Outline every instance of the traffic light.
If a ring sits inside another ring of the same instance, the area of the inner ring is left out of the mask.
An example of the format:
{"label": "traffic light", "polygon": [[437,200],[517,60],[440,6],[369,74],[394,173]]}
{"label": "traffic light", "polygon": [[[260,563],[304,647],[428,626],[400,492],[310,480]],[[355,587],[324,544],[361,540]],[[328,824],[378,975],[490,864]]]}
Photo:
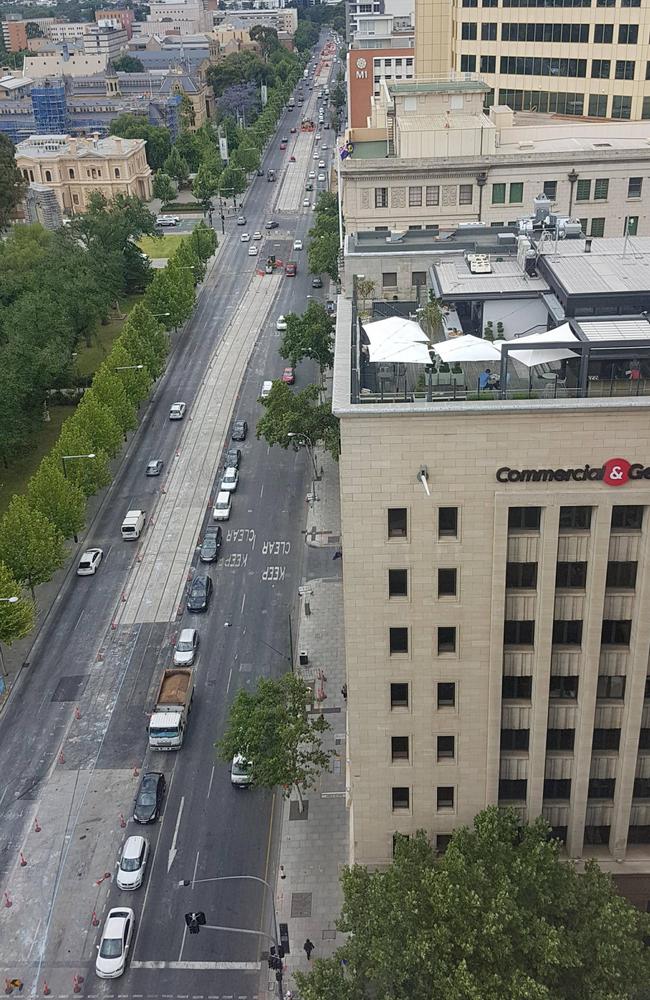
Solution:
{"label": "traffic light", "polygon": [[198,934],[201,926],[206,924],[206,920],[205,913],[201,911],[196,912],[185,913],[185,920],[191,934]]}

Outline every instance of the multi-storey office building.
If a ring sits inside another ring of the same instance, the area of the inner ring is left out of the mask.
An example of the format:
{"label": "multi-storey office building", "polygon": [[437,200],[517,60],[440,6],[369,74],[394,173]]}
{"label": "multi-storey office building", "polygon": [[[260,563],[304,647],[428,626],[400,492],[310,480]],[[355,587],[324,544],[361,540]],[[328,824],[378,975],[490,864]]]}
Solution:
{"label": "multi-storey office building", "polygon": [[448,73],[450,69],[479,72],[491,89],[486,103],[507,104],[514,109],[625,119],[650,118],[650,96],[646,96],[650,61],[650,2],[644,0],[529,0],[416,0],[416,73],[421,81],[434,74]]}

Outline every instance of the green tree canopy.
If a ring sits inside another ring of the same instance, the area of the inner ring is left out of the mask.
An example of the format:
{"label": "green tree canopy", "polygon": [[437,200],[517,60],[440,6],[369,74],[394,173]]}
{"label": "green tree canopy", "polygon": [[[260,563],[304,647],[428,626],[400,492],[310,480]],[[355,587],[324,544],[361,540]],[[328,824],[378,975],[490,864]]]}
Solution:
{"label": "green tree canopy", "polygon": [[338,927],[350,936],[330,959],[315,961],[312,974],[298,977],[301,1000],[429,1000],[433,997],[454,1000],[624,1000],[649,980],[650,956],[643,941],[650,929],[650,919],[615,892],[610,877],[589,861],[583,874],[559,856],[559,842],[549,839],[549,826],[541,819],[523,826],[514,810],[491,807],[476,816],[473,828],[458,828],[442,858],[437,859],[423,831],[410,839],[398,838],[394,862],[386,871],[371,871],[357,865],[344,871],[342,878],[344,901]]}
{"label": "green tree canopy", "polygon": [[0,232],[8,225],[12,212],[21,201],[28,185],[16,165],[14,146],[8,136],[0,131]]}
{"label": "green tree canopy", "polygon": [[246,178],[243,170],[236,166],[229,165],[223,171],[219,179],[219,190],[224,197],[228,197],[234,194],[236,195],[244,192],[246,188]]}
{"label": "green tree canopy", "polygon": [[83,492],[74,482],[63,475],[61,463],[48,454],[41,462],[36,472],[29,481],[27,495],[30,505],[51,521],[65,539],[76,535],[83,527],[85,522],[86,500]]}
{"label": "green tree canopy", "polygon": [[0,604],[0,642],[9,646],[15,641],[25,637],[32,629],[35,623],[35,608],[33,603],[22,596],[20,587],[8,566],[0,561],[0,596],[4,598],[15,597],[20,598],[15,604],[4,600]]}
{"label": "green tree canopy", "polygon": [[291,313],[286,315],[287,329],[282,338],[279,348],[280,357],[290,360],[293,365],[306,357],[318,361],[321,373],[333,364],[333,336],[332,321],[325,307],[320,303],[312,300],[305,311],[300,315]]}
{"label": "green tree canopy", "polygon": [[220,171],[205,163],[201,163],[192,186],[192,192],[196,200],[206,209],[217,192],[219,183],[219,175]]}
{"label": "green tree canopy", "polygon": [[145,70],[143,63],[138,58],[128,55],[122,55],[111,60],[112,66],[116,72],[135,73],[143,73]]}
{"label": "green tree canopy", "polygon": [[63,565],[65,554],[63,537],[48,518],[31,506],[25,496],[14,495],[5,513],[0,520],[0,562],[3,562],[19,583],[29,588],[33,599],[35,587],[51,579],[55,572]]}
{"label": "green tree canopy", "polygon": [[256,432],[258,438],[264,438],[270,446],[277,444],[286,449],[294,440],[289,435],[307,435],[314,444],[320,442],[337,460],[340,453],[339,420],[333,415],[329,403],[318,403],[319,387],[313,384],[300,392],[293,392],[290,387],[278,379],[273,382],[272,388],[268,396],[260,400],[265,412],[257,423]]}
{"label": "green tree canopy", "polygon": [[187,183],[189,176],[189,167],[187,162],[183,158],[176,147],[173,147],[164,162],[163,167],[164,172],[174,179],[180,187]]}
{"label": "green tree canopy", "polygon": [[146,117],[129,113],[124,113],[112,120],[110,127],[110,134],[126,138],[140,138],[146,140],[146,155],[147,161],[152,170],[161,169],[171,147],[171,139],[169,131],[166,127],[150,125]]}
{"label": "green tree canopy", "polygon": [[161,170],[154,175],[152,187],[154,197],[160,199],[163,204],[168,203],[173,201],[176,195],[176,188],[170,175]]}
{"label": "green tree canopy", "polygon": [[296,789],[302,809],[302,791],[313,785],[320,771],[328,765],[331,754],[322,749],[322,734],[330,728],[322,715],[310,717],[307,708],[311,693],[304,680],[290,672],[277,679],[260,678],[256,691],[239,690],[232,704],[225,734],[217,744],[218,755],[229,762],[235,755],[240,754],[250,761],[252,784],[261,787],[272,788],[280,784],[288,792],[292,787]]}
{"label": "green tree canopy", "polygon": [[253,25],[250,29],[249,33],[251,40],[255,42],[259,45],[261,54],[264,59],[268,59],[271,53],[280,47],[277,30],[271,27],[260,25]]}

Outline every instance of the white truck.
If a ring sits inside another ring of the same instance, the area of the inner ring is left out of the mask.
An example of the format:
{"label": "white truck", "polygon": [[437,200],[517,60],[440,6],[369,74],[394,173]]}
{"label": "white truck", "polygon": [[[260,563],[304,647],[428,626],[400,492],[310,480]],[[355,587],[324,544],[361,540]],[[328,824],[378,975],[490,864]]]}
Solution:
{"label": "white truck", "polygon": [[150,748],[163,751],[176,750],[182,746],[191,708],[194,690],[192,667],[176,667],[164,669],[148,728]]}

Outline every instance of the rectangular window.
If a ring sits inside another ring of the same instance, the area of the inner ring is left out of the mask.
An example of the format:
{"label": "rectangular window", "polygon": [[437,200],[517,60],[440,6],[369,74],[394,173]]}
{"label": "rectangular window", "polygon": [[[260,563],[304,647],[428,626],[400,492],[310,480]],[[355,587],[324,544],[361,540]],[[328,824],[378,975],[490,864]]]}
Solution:
{"label": "rectangular window", "polygon": [[438,568],[438,598],[445,597],[456,596],[457,592],[457,568]]}
{"label": "rectangular window", "polygon": [[455,736],[437,736],[437,760],[454,759],[455,757]]}
{"label": "rectangular window", "polygon": [[593,59],[591,66],[591,78],[596,79],[609,79],[611,71],[611,61],[606,59]]}
{"label": "rectangular window", "polygon": [[613,25],[609,24],[595,24],[594,29],[594,42],[598,44],[611,44],[613,41]]}
{"label": "rectangular window", "polygon": [[558,562],[556,569],[556,589],[566,589],[573,588],[584,589],[586,585],[587,566],[587,562]]}
{"label": "rectangular window", "polygon": [[388,573],[389,597],[404,597],[408,596],[408,571],[405,569],[389,569]]}
{"label": "rectangular window", "polygon": [[409,207],[422,207],[422,186],[410,186],[408,190],[409,194]]}
{"label": "rectangular window", "polygon": [[446,627],[438,627],[437,632],[437,650],[439,655],[445,653],[454,653],[456,650],[456,627],[444,626]]}
{"label": "rectangular window", "polygon": [[527,779],[502,779],[499,781],[498,796],[499,800],[512,801],[525,801],[527,790]]}
{"label": "rectangular window", "polygon": [[646,728],[641,728],[639,736],[639,749],[645,750],[650,749],[650,729]]}
{"label": "rectangular window", "polygon": [[477,26],[476,22],[462,22],[461,27],[461,36],[462,40],[476,40],[477,36]]}
{"label": "rectangular window", "polygon": [[476,55],[461,54],[460,64],[460,68],[461,72],[474,72],[476,68]]}
{"label": "rectangular window", "polygon": [[539,531],[541,519],[541,507],[510,507],[508,513],[508,530]]}
{"label": "rectangular window", "polygon": [[614,798],[615,786],[615,778],[593,778],[589,780],[588,789],[588,799],[605,799],[610,800]]}
{"label": "rectangular window", "polygon": [[502,679],[502,698],[505,700],[530,700],[532,693],[532,677],[526,676],[504,675]]}
{"label": "rectangular window", "polygon": [[523,201],[523,195],[524,187],[523,182],[514,182],[510,184],[509,191],[509,203],[514,204],[521,204]]}
{"label": "rectangular window", "polygon": [[630,60],[616,60],[615,67],[615,79],[620,80],[633,80],[635,73],[635,62]]}
{"label": "rectangular window", "polygon": [[621,729],[614,729],[594,728],[593,733],[592,750],[619,750]]}
{"label": "rectangular window", "polygon": [[409,702],[409,687],[408,683],[403,683],[399,682],[390,684],[390,689],[391,709],[396,708],[408,708]]}
{"label": "rectangular window", "polygon": [[620,24],[618,30],[618,44],[636,44],[638,40],[638,24]]}
{"label": "rectangular window", "polygon": [[628,187],[627,198],[640,198],[642,193],[642,187],[643,177],[631,177],[628,181]]}
{"label": "rectangular window", "polygon": [[388,208],[388,188],[383,187],[381,188],[375,188],[375,208]]}
{"label": "rectangular window", "polygon": [[413,271],[411,274],[411,285],[414,287],[424,287],[426,284],[426,271]]}
{"label": "rectangular window", "polygon": [[645,799],[650,798],[650,778],[635,778],[633,789],[633,798],[643,798]]}
{"label": "rectangular window", "polygon": [[552,675],[550,679],[549,690],[549,699],[572,700],[576,700],[578,692],[579,682],[578,676],[558,676]]}
{"label": "rectangular window", "polygon": [[436,837],[436,852],[441,855],[443,855],[450,843],[452,838],[452,834],[437,834]]}
{"label": "rectangular window", "polygon": [[544,779],[543,795],[545,799],[552,799],[567,800],[570,798],[571,786],[571,779]]}
{"label": "rectangular window", "polygon": [[554,750],[574,750],[575,733],[575,729],[547,729],[547,742],[546,747],[547,751]]}
{"label": "rectangular window", "polygon": [[388,508],[388,538],[407,537],[407,508]]}
{"label": "rectangular window", "polygon": [[440,507],[438,510],[438,538],[449,537],[457,537],[458,527],[458,507]]}
{"label": "rectangular window", "polygon": [[605,217],[598,217],[591,220],[590,236],[599,238],[604,236],[605,230]]}
{"label": "rectangular window", "polygon": [[528,563],[518,562],[508,562],[506,565],[506,587],[513,589],[535,589],[537,585],[537,563],[533,562]]}
{"label": "rectangular window", "polygon": [[492,204],[504,204],[506,197],[506,183],[496,183],[492,185]]}
{"label": "rectangular window", "polygon": [[624,229],[624,235],[636,236],[638,232],[638,216],[629,216],[625,218]]}
{"label": "rectangular window", "polygon": [[623,120],[629,120],[631,117],[631,104],[632,100],[631,96],[619,95],[614,95],[612,101],[612,110],[611,115],[612,119]]}
{"label": "rectangular window", "polygon": [[592,508],[589,506],[562,506],[560,509],[559,525],[560,531],[583,530],[589,530],[591,523]]}
{"label": "rectangular window", "polygon": [[393,811],[400,810],[409,809],[410,805],[410,789],[407,787],[392,787],[392,807]]}
{"label": "rectangular window", "polygon": [[435,207],[439,205],[440,191],[439,185],[426,185],[426,207]]}
{"label": "rectangular window", "polygon": [[603,620],[601,635],[601,645],[616,645],[629,646],[631,630],[631,620]]}
{"label": "rectangular window", "polygon": [[437,786],[437,810],[448,809],[454,809],[454,786]]}
{"label": "rectangular window", "polygon": [[591,194],[591,180],[585,179],[577,180],[576,191],[576,201],[585,201],[590,200]]}
{"label": "rectangular window", "polygon": [[557,180],[551,180],[549,181],[544,181],[543,186],[543,192],[551,201],[555,201],[557,197]]}
{"label": "rectangular window", "polygon": [[638,563],[635,561],[610,561],[607,566],[606,587],[616,589],[634,589],[636,585]]}
{"label": "rectangular window", "polygon": [[496,57],[493,55],[481,55],[480,58],[479,71],[482,73],[496,73]]}
{"label": "rectangular window", "polygon": [[623,700],[626,686],[626,677],[623,675],[599,675],[597,685],[597,697],[612,700]]}
{"label": "rectangular window", "polygon": [[473,201],[473,184],[459,184],[459,205],[472,205]]}
{"label": "rectangular window", "polygon": [[497,40],[497,24],[494,22],[490,22],[481,24],[481,40]]}
{"label": "rectangular window", "polygon": [[391,739],[391,757],[392,761],[404,760],[409,761],[409,736],[393,736]]}
{"label": "rectangular window", "polygon": [[581,645],[583,622],[580,620],[557,620],[553,621],[552,641],[554,645]]}
{"label": "rectangular window", "polygon": [[594,200],[606,200],[608,197],[608,191],[609,179],[602,179],[596,179],[594,183]]}
{"label": "rectangular window", "polygon": [[535,623],[533,620],[506,620],[504,623],[504,645],[517,645],[532,646],[534,643]]}
{"label": "rectangular window", "polygon": [[643,517],[644,507],[633,505],[627,506],[617,505],[613,507],[612,514],[611,527],[613,531],[640,531],[643,524]]}
{"label": "rectangular window", "polygon": [[610,825],[596,825],[586,824],[584,830],[584,843],[588,845],[608,845],[610,837]]}
{"label": "rectangular window", "polygon": [[525,729],[502,729],[500,736],[500,748],[502,751],[529,750],[529,730]]}
{"label": "rectangular window", "polygon": [[456,701],[456,686],[455,682],[437,682],[437,708],[455,707]]}
{"label": "rectangular window", "polygon": [[397,287],[397,272],[383,272],[382,275],[382,287]]}
{"label": "rectangular window", "polygon": [[389,627],[389,646],[391,655],[408,653],[408,628],[404,627]]}
{"label": "rectangular window", "polygon": [[591,94],[589,98],[588,111],[589,116],[594,117],[607,117],[607,109],[608,99],[607,95]]}

